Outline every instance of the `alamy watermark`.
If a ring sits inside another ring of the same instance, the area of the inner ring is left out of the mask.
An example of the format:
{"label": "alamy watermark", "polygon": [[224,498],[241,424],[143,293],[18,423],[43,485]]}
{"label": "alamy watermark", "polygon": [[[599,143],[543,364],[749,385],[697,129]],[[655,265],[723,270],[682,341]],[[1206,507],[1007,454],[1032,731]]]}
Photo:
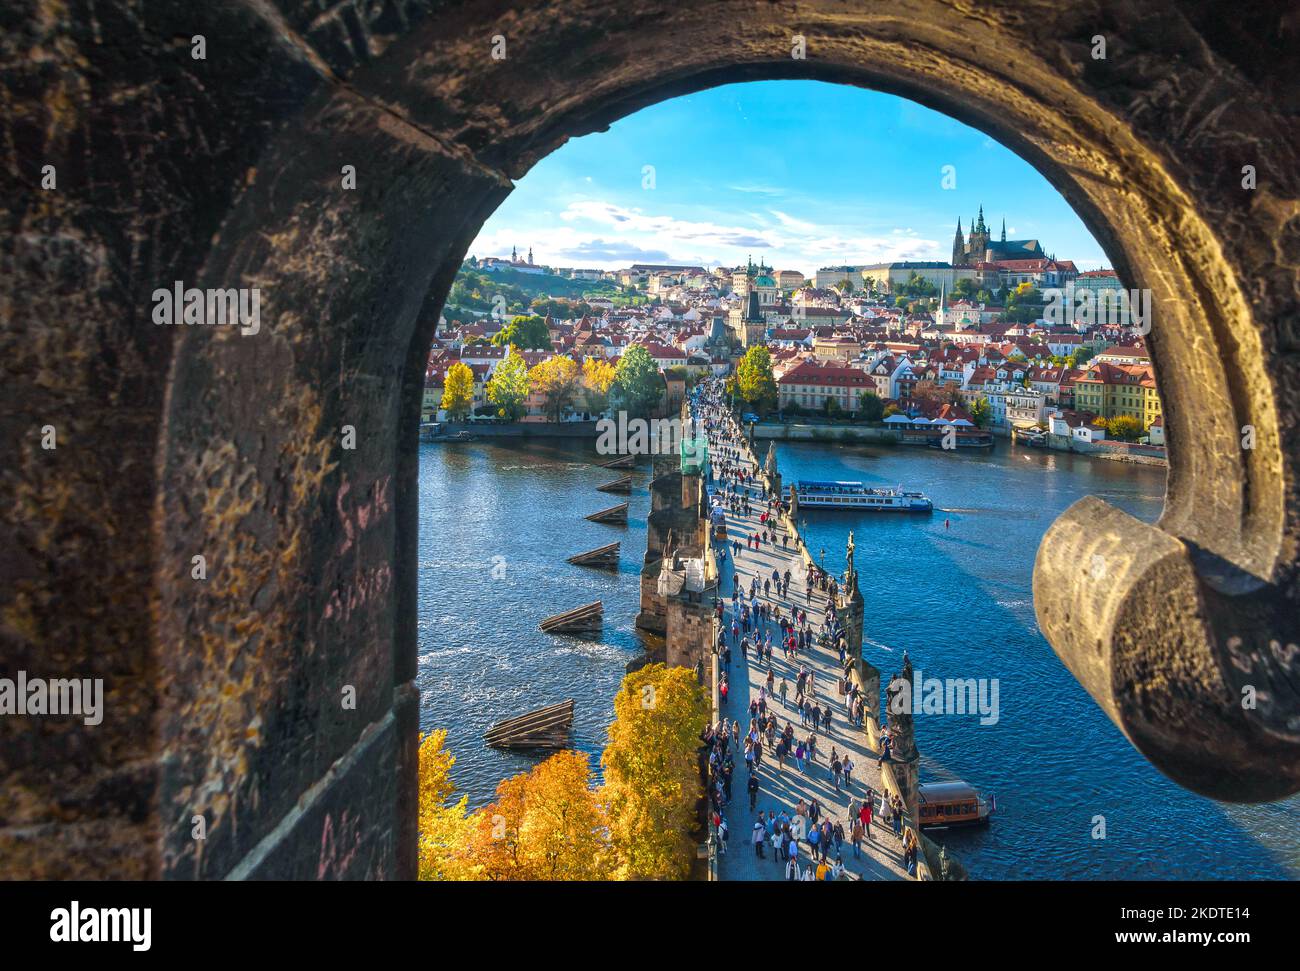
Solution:
{"label": "alamy watermark", "polygon": [[1136,334],[1150,333],[1152,320],[1151,307],[1152,295],[1150,289],[1130,290],[1110,288],[1098,291],[1090,288],[1076,289],[1071,281],[1063,288],[1046,288],[1043,292],[1045,298],[1044,319],[1054,326],[1069,326],[1077,322],[1089,327],[1107,324],[1132,327]]}
{"label": "alamy watermark", "polygon": [[254,336],[260,331],[260,288],[212,288],[205,290],[193,287],[186,288],[180,280],[174,282],[172,288],[158,288],[152,292],[153,307],[152,318],[156,325],[211,325],[220,326],[239,325],[241,336]]}
{"label": "alamy watermark", "polygon": [[16,679],[0,677],[0,715],[81,715],[86,726],[98,726],[103,720],[103,679],[60,679],[28,678],[25,671],[19,670]]}
{"label": "alamy watermark", "polygon": [[990,726],[997,724],[1000,718],[999,698],[1000,684],[999,679],[975,678],[924,678],[921,670],[917,669],[909,689],[908,682],[899,675],[889,683],[887,709],[891,714],[962,715],[979,714],[981,725]]}
{"label": "alamy watermark", "polygon": [[603,455],[676,455],[683,439],[681,418],[655,419],[629,418],[626,411],[619,411],[617,418],[602,418],[597,423],[597,452]]}
{"label": "alamy watermark", "polygon": [[50,916],[51,924],[49,936],[52,942],[113,942],[130,943],[134,952],[148,951],[151,946],[151,908],[139,908],[81,907],[79,901],[73,899],[69,907],[52,909]]}

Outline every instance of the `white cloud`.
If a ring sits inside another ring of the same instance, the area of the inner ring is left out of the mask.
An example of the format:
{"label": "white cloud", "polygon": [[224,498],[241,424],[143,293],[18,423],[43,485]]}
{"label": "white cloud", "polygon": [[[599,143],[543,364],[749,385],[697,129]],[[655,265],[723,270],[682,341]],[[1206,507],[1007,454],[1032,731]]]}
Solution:
{"label": "white cloud", "polygon": [[763,248],[781,245],[783,237],[767,229],[724,225],[710,222],[685,220],[666,215],[648,215],[638,208],[630,208],[603,201],[588,200],[571,203],[560,215],[561,220],[571,223],[587,222],[616,228],[623,234],[651,234],[662,239],[695,245],[706,244]]}
{"label": "white cloud", "polygon": [[777,219],[781,225],[793,231],[801,233],[815,233],[819,231],[819,227],[812,223],[798,219],[778,210],[769,210]]}
{"label": "white cloud", "polygon": [[[735,221],[722,222],[706,219],[687,219],[603,200],[571,200],[559,213],[559,219],[530,219],[524,224],[501,228],[489,222],[469,250],[476,256],[508,256],[515,245],[522,254],[532,245],[537,263],[616,269],[637,261],[708,265],[740,265],[751,255],[782,269],[798,269],[808,274],[827,264],[947,259],[948,244],[922,237],[911,227],[881,227],[877,232],[864,232],[861,225],[820,224],[776,209],[765,210],[771,219],[758,212],[735,213]],[[841,211],[838,219],[854,218]]]}
{"label": "white cloud", "polygon": [[774,196],[779,196],[784,195],[784,190],[776,187],[760,184],[735,184],[727,186],[731,190],[744,193]]}

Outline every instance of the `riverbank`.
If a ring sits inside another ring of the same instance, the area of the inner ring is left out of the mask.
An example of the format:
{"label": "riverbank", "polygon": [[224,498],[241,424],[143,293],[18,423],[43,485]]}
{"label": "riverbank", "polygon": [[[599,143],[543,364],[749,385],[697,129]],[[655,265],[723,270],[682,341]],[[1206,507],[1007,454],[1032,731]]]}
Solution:
{"label": "riverbank", "polygon": [[[906,441],[907,431],[872,425],[781,423],[768,422],[754,424],[753,436],[756,441],[801,442],[828,444],[901,445],[924,445],[928,443]],[[1044,449],[1057,452],[1065,452],[1108,461],[1167,468],[1167,455],[1163,447],[1108,441],[1091,443],[1079,442],[1065,436],[1051,436]],[[993,438],[1012,442],[1010,429],[982,429]]]}
{"label": "riverbank", "polygon": [[448,437],[464,434],[476,439],[554,439],[595,440],[599,434],[598,421],[570,422],[523,422],[468,421],[464,422],[440,422],[443,436]]}

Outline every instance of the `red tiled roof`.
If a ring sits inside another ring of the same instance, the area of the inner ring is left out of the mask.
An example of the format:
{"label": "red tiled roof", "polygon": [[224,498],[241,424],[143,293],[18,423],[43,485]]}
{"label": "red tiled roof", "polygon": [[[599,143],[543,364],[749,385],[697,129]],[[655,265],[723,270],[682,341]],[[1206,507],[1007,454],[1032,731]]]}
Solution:
{"label": "red tiled roof", "polygon": [[780,378],[778,383],[784,385],[817,385],[855,387],[866,387],[872,383],[865,372],[858,368],[829,365],[819,365],[809,361],[803,361],[788,371]]}

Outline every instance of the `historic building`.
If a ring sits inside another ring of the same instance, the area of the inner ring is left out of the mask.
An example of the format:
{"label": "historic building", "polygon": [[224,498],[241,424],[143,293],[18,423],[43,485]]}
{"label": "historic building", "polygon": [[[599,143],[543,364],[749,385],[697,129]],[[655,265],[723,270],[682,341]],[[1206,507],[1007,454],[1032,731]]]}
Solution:
{"label": "historic building", "polygon": [[762,263],[754,264],[751,257],[744,269],[737,268],[732,275],[732,290],[746,303],[750,292],[758,292],[760,307],[767,308],[775,305],[780,301],[781,291],[773,274],[772,268]]}
{"label": "historic building", "polygon": [[1117,364],[1105,362],[1093,362],[1075,383],[1075,408],[1081,411],[1088,411],[1107,419],[1127,415],[1139,421],[1144,432],[1162,415],[1162,407],[1152,367],[1148,364]]}
{"label": "historic building", "polygon": [[754,287],[749,289],[748,295],[729,311],[728,325],[736,340],[745,348],[761,343],[765,340],[768,323],[762,308],[759,288]]}
{"label": "historic building", "polygon": [[958,221],[953,246],[951,262],[955,267],[1009,260],[1043,259],[1046,255],[1037,239],[1007,241],[1005,219],[1003,219],[1000,239],[995,241],[985,222],[982,205],[977,218],[972,220],[969,236],[963,237],[961,221]]}

